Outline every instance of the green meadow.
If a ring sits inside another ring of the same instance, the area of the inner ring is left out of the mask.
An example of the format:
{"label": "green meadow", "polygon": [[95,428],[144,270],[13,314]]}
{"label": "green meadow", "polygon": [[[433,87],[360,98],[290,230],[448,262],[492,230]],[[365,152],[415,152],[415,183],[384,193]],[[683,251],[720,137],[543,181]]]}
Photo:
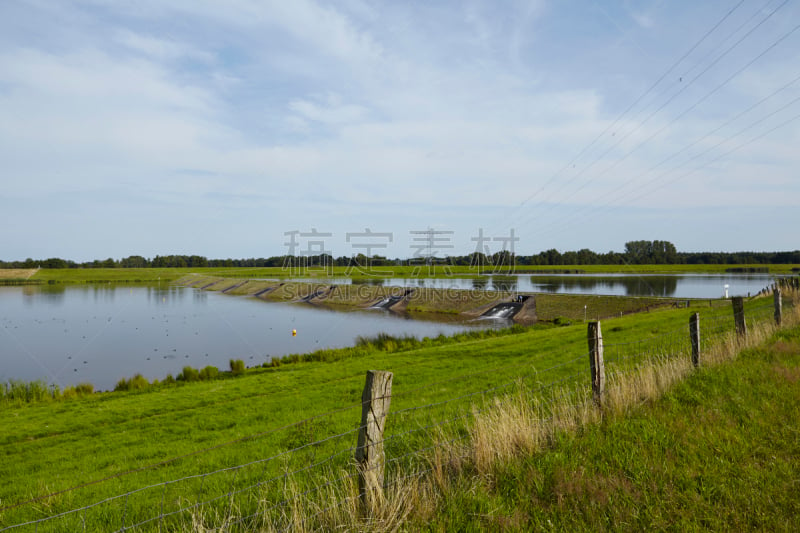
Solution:
{"label": "green meadow", "polygon": [[[173,281],[191,273],[213,276],[237,278],[285,278],[290,277],[319,278],[348,275],[354,278],[368,278],[375,277],[356,272],[348,274],[348,267],[333,267],[328,270],[311,269],[303,270],[288,270],[280,267],[252,268],[227,267],[223,268],[198,268],[94,268],[40,269],[29,279],[45,283],[67,283],[134,282]],[[799,265],[780,264],[776,265],[680,265],[601,265],[517,266],[514,271],[518,273],[548,273],[564,271],[594,273],[647,273],[651,274],[664,273],[725,273],[729,268],[746,269],[768,269],[769,273],[778,274],[791,274]],[[380,269],[390,272],[390,276],[404,277],[478,277],[492,272],[480,272],[468,266],[452,266],[446,271],[439,266],[430,272],[426,269],[422,269],[414,276],[415,266],[387,266]]]}
{"label": "green meadow", "polygon": [[657,399],[576,432],[560,434],[544,453],[522,455],[499,463],[481,477],[464,473],[447,486],[438,505],[416,526],[424,531],[797,531],[800,502],[797,489],[800,476],[800,441],[796,416],[800,409],[800,327],[774,333],[764,344],[741,352],[730,362],[696,372]]}
{"label": "green meadow", "polygon": [[[236,375],[224,372],[215,380],[191,382],[161,383],[137,391],[90,394],[82,397],[29,403],[7,399],[0,409],[8,423],[0,441],[1,464],[0,527],[67,512],[63,517],[37,526],[37,531],[68,530],[84,526],[96,530],[116,529],[140,522],[141,530],[157,530],[160,526],[190,530],[198,516],[246,515],[270,502],[285,506],[286,494],[316,491],[321,479],[335,478],[351,467],[365,373],[372,368],[395,373],[386,444],[389,475],[418,468],[419,456],[440,434],[465,435],[467,421],[476,411],[493,404],[495,398],[523,386],[545,395],[556,384],[560,390],[587,391],[589,384],[586,325],[574,319],[555,326],[517,327],[500,334],[479,334],[412,342],[401,339],[364,339],[358,347],[289,356],[265,368],[252,368]],[[667,353],[688,358],[688,320],[691,312],[700,311],[705,346],[733,328],[733,318],[729,305],[692,309],[665,308],[603,321],[608,373],[635,368],[643,354]],[[754,323],[772,320],[772,298],[747,301],[748,320]]]}

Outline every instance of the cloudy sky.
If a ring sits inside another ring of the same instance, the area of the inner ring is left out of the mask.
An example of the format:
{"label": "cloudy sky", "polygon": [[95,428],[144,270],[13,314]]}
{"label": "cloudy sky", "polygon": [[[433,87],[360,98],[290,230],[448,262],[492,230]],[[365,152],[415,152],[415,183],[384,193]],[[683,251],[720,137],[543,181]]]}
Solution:
{"label": "cloudy sky", "polygon": [[492,253],[514,232],[516,253],[530,254],[547,249],[621,251],[626,240],[668,239],[681,250],[794,250],[800,241],[800,6],[791,1],[435,1],[431,2],[203,0],[78,1],[10,0],[0,3],[0,260],[61,256],[75,260],[178,253],[213,257],[263,257],[287,253],[288,232],[295,232],[300,252],[311,243],[310,232],[326,233],[324,248],[335,255],[352,255],[360,238],[347,233],[382,232],[382,255],[409,257],[415,252],[412,230],[448,231],[442,253],[470,253],[481,231]]}

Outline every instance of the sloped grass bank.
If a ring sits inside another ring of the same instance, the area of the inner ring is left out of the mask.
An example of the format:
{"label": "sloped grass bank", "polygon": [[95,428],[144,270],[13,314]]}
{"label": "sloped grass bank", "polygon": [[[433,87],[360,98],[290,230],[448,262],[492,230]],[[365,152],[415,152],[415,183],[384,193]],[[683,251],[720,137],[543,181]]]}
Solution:
{"label": "sloped grass bank", "polygon": [[[784,400],[781,394],[767,394],[754,404],[728,378],[738,372],[751,377],[736,385],[757,396],[761,392],[753,383],[768,387],[773,373],[796,382],[800,331],[775,334],[776,326],[763,321],[752,328],[746,340],[726,332],[706,350],[702,370],[694,370],[685,353],[657,354],[636,367],[613,375],[602,409],[597,409],[589,395],[568,388],[554,389],[551,398],[542,398],[524,386],[475,410],[465,439],[443,432],[428,454],[426,463],[395,474],[387,483],[384,497],[366,511],[358,505],[358,491],[351,477],[332,470],[328,477],[342,480],[311,496],[289,485],[286,509],[264,508],[250,531],[274,531],[289,527],[294,531],[342,530],[363,531],[430,530],[437,531],[520,531],[543,530],[573,531],[710,530],[791,530],[797,504],[784,497],[772,505],[773,494],[791,489],[796,475],[797,443],[791,440],[792,430],[784,431],[779,444],[773,448],[764,432],[773,423],[790,422],[798,403],[796,396],[780,411],[772,409],[774,401]],[[713,370],[775,348],[796,356],[779,369],[769,360],[769,372],[750,375],[748,366],[730,369],[720,377]],[[738,426],[754,415],[763,423],[737,436]],[[783,454],[783,458],[765,465],[763,453]],[[716,413],[722,405],[728,407],[716,428]],[[789,320],[796,325],[800,315],[793,311]],[[193,523],[206,524],[201,512]],[[794,338],[787,348],[781,338]],[[776,468],[776,476],[764,469]],[[235,512],[226,518],[237,521]],[[769,484],[780,487],[761,490]]]}
{"label": "sloped grass bank", "polygon": [[546,452],[501,461],[482,473],[467,470],[447,487],[437,510],[416,526],[432,531],[525,531],[548,530],[571,531],[796,531],[800,507],[800,438],[797,415],[800,411],[800,327],[775,333],[764,345],[746,350],[727,363],[697,371],[657,400],[650,400],[621,416],[609,416],[601,424],[584,426],[580,431],[561,433]]}
{"label": "sloped grass bank", "polygon": [[[372,521],[362,522],[356,513],[347,521],[352,497],[327,482],[341,476],[333,469],[329,477],[314,470],[288,478],[281,476],[287,471],[301,472],[326,456],[343,458],[332,467],[345,469],[355,439],[350,432],[358,423],[365,370],[382,369],[395,372],[390,424],[395,435],[406,435],[387,444],[390,457],[401,458],[431,446],[427,432],[411,433],[419,428],[453,418],[453,429],[468,437],[474,429],[468,422],[473,403],[485,404],[473,391],[489,391],[485,402],[494,403],[494,393],[527,374],[530,385],[558,383],[577,375],[584,390],[587,377],[585,325],[527,331],[491,338],[480,338],[402,351],[375,342],[362,356],[339,359],[336,363],[306,362],[249,371],[237,378],[199,382],[145,392],[107,393],[69,401],[6,406],[2,413],[10,422],[0,441],[0,451],[7,459],[0,464],[0,475],[6,482],[0,490],[0,526],[55,515],[134,490],[130,503],[126,497],[52,524],[68,531],[85,520],[98,530],[114,530],[137,513],[165,513],[194,498],[225,493],[250,479],[284,479],[253,495],[258,504],[270,505],[290,495],[330,488],[333,500],[305,503],[302,497],[290,500],[296,510],[332,507],[342,511],[337,517],[323,511],[313,524],[328,530],[341,524],[372,531],[385,527]],[[687,309],[672,309],[615,319],[603,325],[609,360],[626,370],[628,356],[640,350],[638,342],[649,338],[666,347],[674,337],[687,346]],[[438,488],[423,480],[416,484],[412,481],[388,498],[399,506],[382,518],[387,529],[430,517]],[[467,460],[457,477],[440,477],[446,496],[462,482],[496,478],[500,466],[515,456],[488,463],[471,470]],[[225,503],[196,511],[197,524],[181,523],[187,513],[177,514],[169,528],[195,530],[205,524],[217,528],[224,516],[203,514],[239,512]],[[287,450],[297,450],[285,459],[257,465],[254,470],[206,477],[205,473],[257,461]],[[704,333],[716,321],[732,331],[731,309],[711,309],[703,314]],[[748,302],[748,313],[762,322],[770,321],[771,309],[762,302]],[[238,500],[243,513],[252,512],[251,502]],[[181,484],[161,485],[184,476],[194,476]],[[328,436],[348,433],[342,440],[328,440]],[[441,405],[429,411],[416,411],[419,407]],[[405,473],[397,467],[392,476]],[[437,471],[451,472],[450,465]]]}
{"label": "sloped grass bank", "polygon": [[[326,285],[313,282],[283,282],[201,275],[190,275],[177,279],[176,283],[199,289],[224,292],[231,295],[248,295],[271,301],[300,302],[310,298],[309,302],[317,305],[330,306],[366,307],[388,296],[404,295],[406,288],[359,285]],[[692,307],[705,308],[729,304],[724,300],[693,300],[669,298],[537,293],[535,297],[538,320],[555,321],[582,321],[586,319],[604,319],[669,307],[684,307],[689,300]],[[405,309],[412,312],[478,315],[496,303],[511,301],[516,293],[500,291],[416,288],[405,298]]]}

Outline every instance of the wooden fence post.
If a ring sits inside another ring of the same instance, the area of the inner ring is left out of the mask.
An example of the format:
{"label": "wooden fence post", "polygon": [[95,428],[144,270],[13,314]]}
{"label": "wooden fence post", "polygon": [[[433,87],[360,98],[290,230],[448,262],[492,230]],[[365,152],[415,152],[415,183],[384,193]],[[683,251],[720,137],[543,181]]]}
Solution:
{"label": "wooden fence post", "polygon": [[603,345],[600,321],[588,323],[588,336],[591,382],[593,397],[594,401],[598,407],[602,406],[603,397],[605,386],[605,374],[603,356]]}
{"label": "wooden fence post", "polygon": [[695,367],[699,367],[700,339],[700,317],[699,313],[695,313],[690,316],[690,337],[692,349],[692,362]]}
{"label": "wooden fence post", "polygon": [[743,298],[741,297],[734,297],[732,300],[732,304],[736,331],[739,336],[747,338],[747,330],[745,318]]}
{"label": "wooden fence post", "polygon": [[774,299],[774,317],[777,325],[780,326],[782,322],[782,299],[781,301],[782,293],[780,287],[776,287],[773,293]]}
{"label": "wooden fence post", "polygon": [[383,492],[385,458],[383,436],[386,418],[388,413],[391,399],[391,388],[393,375],[391,372],[371,370],[367,372],[366,381],[362,396],[362,408],[361,427],[359,432],[355,456],[359,470],[359,491],[363,509],[368,513],[382,500]]}

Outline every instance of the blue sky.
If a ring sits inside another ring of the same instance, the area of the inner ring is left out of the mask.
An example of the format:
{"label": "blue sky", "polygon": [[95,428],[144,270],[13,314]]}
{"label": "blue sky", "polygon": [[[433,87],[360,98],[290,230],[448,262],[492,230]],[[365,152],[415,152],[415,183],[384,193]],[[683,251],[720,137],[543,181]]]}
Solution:
{"label": "blue sky", "polygon": [[[358,252],[345,235],[368,230],[393,234],[381,255],[408,257],[414,253],[411,230],[451,231],[448,253],[470,253],[480,230],[491,239],[518,236],[514,251],[528,255],[546,249],[620,251],[629,239],[670,240],[681,250],[794,250],[800,218],[800,29],[800,7],[785,1],[495,2],[249,1],[9,1],[0,3],[0,260],[61,256],[80,261],[98,258],[181,253],[213,257],[262,257],[287,253],[287,231],[324,232],[324,249],[338,256]],[[504,241],[485,241],[493,253]]]}

